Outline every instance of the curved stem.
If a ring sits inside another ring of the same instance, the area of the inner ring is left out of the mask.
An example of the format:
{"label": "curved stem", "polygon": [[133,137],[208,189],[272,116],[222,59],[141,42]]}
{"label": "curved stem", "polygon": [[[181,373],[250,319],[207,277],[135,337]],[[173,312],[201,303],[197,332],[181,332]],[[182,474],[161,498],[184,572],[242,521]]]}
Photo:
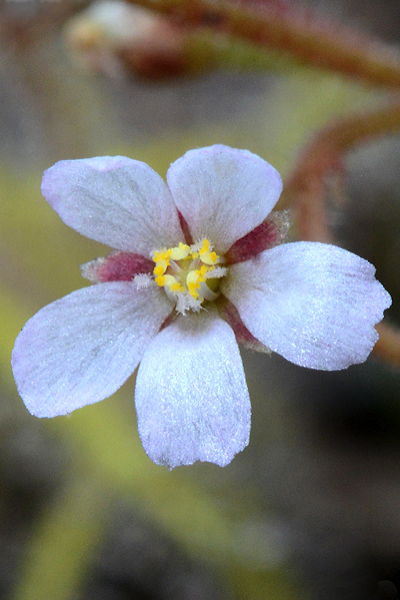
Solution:
{"label": "curved stem", "polygon": [[[398,100],[387,106],[359,115],[353,115],[328,125],[319,132],[309,144],[300,157],[287,183],[282,205],[293,205],[295,219],[300,239],[328,242],[332,242],[332,236],[327,223],[324,197],[325,187],[325,177],[336,170],[342,168],[343,155],[351,149],[367,139],[393,132],[400,129],[400,101]],[[377,327],[380,337],[374,349],[374,353],[386,362],[400,367],[400,329],[384,322]]]}
{"label": "curved stem", "polygon": [[265,5],[260,3],[249,5],[244,1],[235,3],[227,0],[144,0],[129,0],[130,2],[170,16],[185,26],[194,27],[210,27],[216,30],[228,33],[262,47],[282,51],[303,63],[345,74],[377,86],[392,88],[400,87],[400,56],[397,51],[366,35],[361,35],[339,24],[315,17],[310,18],[310,11],[302,10],[290,5],[284,5],[278,0],[271,0]]}
{"label": "curved stem", "polygon": [[285,190],[281,205],[294,207],[298,234],[301,239],[328,242],[333,239],[327,224],[324,201],[325,183],[325,176],[342,169],[343,155],[354,147],[370,138],[380,136],[400,130],[400,99],[386,106],[358,115],[352,115],[329,124],[318,132],[310,142],[301,155],[292,173],[286,183]]}

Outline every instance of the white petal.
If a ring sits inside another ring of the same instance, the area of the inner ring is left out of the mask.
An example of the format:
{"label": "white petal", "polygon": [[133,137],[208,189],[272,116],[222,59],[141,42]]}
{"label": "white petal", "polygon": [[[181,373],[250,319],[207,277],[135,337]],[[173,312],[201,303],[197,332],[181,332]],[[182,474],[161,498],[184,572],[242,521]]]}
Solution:
{"label": "white petal", "polygon": [[111,282],[91,286],[74,292],[42,309],[28,321],[16,340],[12,359],[14,375],[19,392],[30,412],[37,417],[50,417],[67,414],[78,408],[102,400],[116,391],[134,370],[140,360],[149,341],[157,332],[171,310],[171,306],[165,295],[156,288],[148,288],[138,292],[132,282]]}
{"label": "white petal", "polygon": [[369,262],[341,248],[327,244],[308,242],[299,242],[279,246],[263,252],[255,259],[232,266],[229,270],[229,277],[222,287],[223,291],[236,306],[243,321],[252,334],[270,348],[294,363],[306,367],[325,370],[338,370],[366,360],[378,337],[374,325],[382,319],[384,310],[390,306],[391,300],[389,295],[375,278],[375,268]]}
{"label": "white petal", "polygon": [[271,165],[256,155],[246,150],[240,150],[221,145],[208,147],[190,151],[171,165],[167,174],[167,181],[177,206],[187,222],[195,242],[204,236],[209,238],[218,252],[225,252],[237,240],[249,232],[263,221],[275,205],[281,192],[282,184],[279,174]]}
{"label": "white petal", "polygon": [[197,461],[208,461],[223,466],[229,463],[235,455],[248,444],[249,436],[251,408],[240,355],[232,329],[222,320],[213,314],[203,312],[182,317],[164,329],[154,338],[144,356],[138,372],[135,396],[138,419],[139,432],[146,452],[153,461],[170,467],[191,464]]}
{"label": "white petal", "polygon": [[58,213],[65,223],[86,236],[117,249],[139,253],[148,257],[151,251],[166,246],[174,245],[183,239],[178,217],[170,192],[161,177],[145,163],[124,157],[116,156],[60,161],[43,173],[42,192],[45,198]]}

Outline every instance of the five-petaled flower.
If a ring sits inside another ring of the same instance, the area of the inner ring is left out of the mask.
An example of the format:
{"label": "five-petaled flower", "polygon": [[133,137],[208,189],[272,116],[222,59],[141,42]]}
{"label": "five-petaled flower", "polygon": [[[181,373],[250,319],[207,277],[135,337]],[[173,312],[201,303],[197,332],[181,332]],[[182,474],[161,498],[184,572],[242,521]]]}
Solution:
{"label": "five-petaled flower", "polygon": [[374,276],[375,268],[365,260],[345,250],[326,243],[301,242],[281,244],[287,228],[287,216],[280,212],[269,214],[278,200],[282,186],[280,176],[270,164],[248,151],[217,145],[188,152],[169,167],[166,185],[159,175],[144,163],[125,157],[102,157],[58,162],[43,174],[42,194],[65,222],[80,233],[117,249],[114,253],[82,266],[83,276],[96,283],[49,304],[29,320],[18,337],[13,352],[13,367],[18,389],[29,411],[38,418],[62,415],[105,398],[117,390],[139,364],[135,394],[139,431],[145,451],[154,462],[172,467],[205,460],[224,466],[248,444],[250,427],[250,403],[237,341],[257,350],[273,350],[297,365],[315,369],[336,370],[365,361],[378,337],[374,327],[392,300]]}

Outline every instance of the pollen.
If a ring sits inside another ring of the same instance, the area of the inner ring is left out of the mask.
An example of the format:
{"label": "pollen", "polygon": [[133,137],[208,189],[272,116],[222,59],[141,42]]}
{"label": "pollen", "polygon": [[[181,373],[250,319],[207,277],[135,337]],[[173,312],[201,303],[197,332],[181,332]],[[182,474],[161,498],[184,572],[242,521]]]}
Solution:
{"label": "pollen", "polygon": [[159,261],[153,271],[156,276],[160,276],[164,274],[167,269],[169,265],[169,261],[164,260],[160,260],[162,261]]}
{"label": "pollen", "polygon": [[225,276],[227,269],[222,266],[223,260],[214,250],[209,240],[205,238],[199,242],[190,246],[181,242],[175,247],[163,249],[153,252],[152,257],[155,264],[153,269],[154,281],[159,287],[163,287],[168,296],[176,302],[176,310],[184,315],[187,310],[199,311],[204,300],[211,301],[218,297],[219,279]]}
{"label": "pollen", "polygon": [[171,259],[176,260],[180,260],[184,259],[188,257],[190,253],[190,246],[187,245],[182,243],[179,243],[178,247],[172,248],[171,251],[170,255]]}
{"label": "pollen", "polygon": [[201,246],[199,249],[199,255],[203,263],[207,264],[208,265],[213,265],[217,263],[219,257],[218,256],[215,251],[211,251],[211,248],[210,243],[208,239],[204,239],[201,244]]}

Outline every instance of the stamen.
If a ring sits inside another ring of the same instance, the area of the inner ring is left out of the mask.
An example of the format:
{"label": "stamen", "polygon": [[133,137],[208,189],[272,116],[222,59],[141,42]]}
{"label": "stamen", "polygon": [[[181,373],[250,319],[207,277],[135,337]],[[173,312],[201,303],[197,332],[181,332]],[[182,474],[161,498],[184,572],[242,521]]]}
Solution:
{"label": "stamen", "polygon": [[158,262],[157,263],[153,270],[154,275],[158,276],[159,275],[163,275],[167,269],[167,268],[169,265],[169,261],[163,259]]}
{"label": "stamen", "polygon": [[210,248],[210,243],[208,239],[204,239],[199,250],[199,253],[202,254],[209,252]]}
{"label": "stamen", "polygon": [[218,255],[214,252],[209,252],[201,254],[201,260],[205,263],[209,265],[214,265],[217,261],[218,259]]}
{"label": "stamen", "polygon": [[163,276],[164,278],[164,284],[162,285],[169,287],[167,288],[171,288],[174,284],[178,283],[175,277],[169,274],[167,274]]}
{"label": "stamen", "polygon": [[200,248],[199,249],[199,254],[201,259],[203,263],[210,265],[214,265],[217,261],[219,257],[218,256],[215,251],[211,251],[209,239],[204,239]]}
{"label": "stamen", "polygon": [[186,284],[188,289],[191,296],[197,299],[199,295],[198,291],[200,287],[200,270],[192,270],[187,274],[186,279]]}
{"label": "stamen", "polygon": [[153,259],[156,263],[162,260],[168,260],[170,257],[172,250],[173,249],[167,249],[165,250],[153,252]]}
{"label": "stamen", "polygon": [[180,260],[184,259],[189,256],[190,251],[190,247],[185,244],[181,243],[179,243],[178,247],[172,248],[171,251],[170,257],[174,260]]}
{"label": "stamen", "polygon": [[176,310],[184,315],[187,310],[199,311],[204,300],[213,301],[219,296],[217,280],[226,275],[227,269],[216,265],[222,262],[219,256],[213,249],[209,240],[205,238],[199,242],[190,246],[181,242],[175,247],[155,251],[152,256],[155,264],[153,270],[154,280],[157,285],[164,288],[169,297],[176,302]]}

